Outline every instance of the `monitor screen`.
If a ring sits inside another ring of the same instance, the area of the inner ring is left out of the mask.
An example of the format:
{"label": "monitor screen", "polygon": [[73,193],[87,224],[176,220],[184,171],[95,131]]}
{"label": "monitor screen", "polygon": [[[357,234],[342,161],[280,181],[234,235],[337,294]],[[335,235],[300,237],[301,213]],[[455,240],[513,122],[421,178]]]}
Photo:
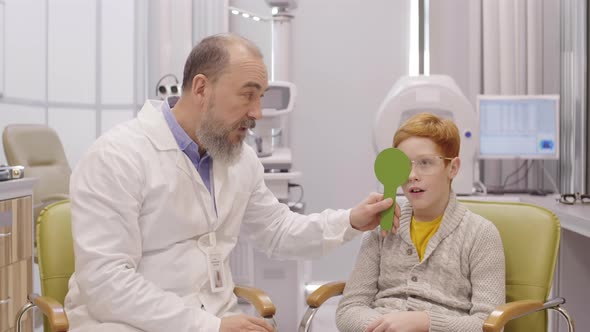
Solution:
{"label": "monitor screen", "polygon": [[479,95],[477,104],[478,110],[480,134],[479,143],[479,157],[483,159],[559,159],[559,96],[555,95]]}

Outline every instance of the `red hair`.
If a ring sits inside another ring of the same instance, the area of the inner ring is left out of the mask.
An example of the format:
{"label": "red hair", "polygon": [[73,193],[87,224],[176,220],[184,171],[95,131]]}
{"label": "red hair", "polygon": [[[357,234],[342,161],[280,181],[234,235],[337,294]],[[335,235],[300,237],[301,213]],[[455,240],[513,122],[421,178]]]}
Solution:
{"label": "red hair", "polygon": [[453,158],[459,156],[460,146],[460,139],[459,130],[452,120],[447,119],[443,119],[431,113],[420,113],[413,116],[404,123],[401,126],[396,132],[393,139],[393,147],[396,147],[410,137],[423,137],[432,140],[438,147],[439,151],[443,157]]}

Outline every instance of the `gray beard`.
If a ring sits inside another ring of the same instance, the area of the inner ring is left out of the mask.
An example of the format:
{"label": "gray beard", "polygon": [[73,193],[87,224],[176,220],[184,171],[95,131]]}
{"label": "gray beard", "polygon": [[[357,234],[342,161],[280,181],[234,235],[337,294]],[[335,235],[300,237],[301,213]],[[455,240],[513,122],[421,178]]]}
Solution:
{"label": "gray beard", "polygon": [[239,141],[235,143],[230,142],[229,137],[232,131],[242,126],[249,128],[253,128],[255,125],[255,120],[250,119],[240,122],[238,126],[231,127],[227,127],[221,122],[216,120],[211,117],[212,112],[210,110],[195,133],[201,147],[206,150],[213,160],[231,164],[235,162],[241,154],[243,138]]}

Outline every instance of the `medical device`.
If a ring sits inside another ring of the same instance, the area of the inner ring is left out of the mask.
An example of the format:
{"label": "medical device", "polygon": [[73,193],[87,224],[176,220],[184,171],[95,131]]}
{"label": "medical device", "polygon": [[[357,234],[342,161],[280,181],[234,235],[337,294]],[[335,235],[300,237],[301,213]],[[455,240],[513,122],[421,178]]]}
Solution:
{"label": "medical device", "polygon": [[[297,93],[290,74],[292,66],[291,37],[291,23],[295,16],[292,11],[297,5],[297,0],[265,0],[271,8],[272,18],[235,7],[228,8],[231,15],[253,20],[263,24],[270,22],[272,42],[270,77],[269,85],[261,101],[262,117],[248,134],[246,142],[255,150],[265,171],[263,176],[266,186],[271,190],[278,200],[284,203],[294,212],[303,213],[305,208],[303,200],[303,186],[297,182],[302,174],[292,169],[292,157],[289,145],[289,114],[294,110]],[[230,257],[230,262],[234,281],[245,284],[249,284],[264,288],[279,309],[275,318],[280,329],[287,330],[297,325],[297,318],[303,314],[305,301],[304,297],[305,271],[310,271],[309,262],[290,260],[277,260],[255,251],[251,243],[242,237]],[[247,312],[249,308],[241,308]]]}
{"label": "medical device", "polygon": [[477,115],[475,110],[451,77],[442,75],[433,75],[431,76],[408,76],[400,78],[391,89],[382,103],[376,115],[374,127],[374,140],[375,156],[381,151],[392,146],[394,133],[401,125],[413,115],[424,112],[432,113],[446,119],[450,119],[457,125],[461,138],[460,150],[461,168],[458,174],[454,179],[452,185],[454,192],[461,195],[468,195],[473,193],[474,183],[479,183],[479,178],[476,155],[477,151],[478,136]]}
{"label": "medical device", "polygon": [[[264,93],[264,95],[261,100],[262,118],[256,122],[256,127],[248,131],[248,142],[255,150],[259,157],[268,157],[272,155],[275,148],[280,147],[284,120],[281,118],[293,110],[296,93],[295,84],[288,82],[275,81],[269,83],[268,89]],[[270,166],[270,170],[276,169],[279,170],[291,167],[289,165],[273,166],[274,159],[270,158],[264,161]]]}
{"label": "medical device", "polygon": [[[156,85],[156,94],[159,98],[164,100],[168,97],[173,96],[181,96],[181,85],[177,77],[173,74],[166,74],[160,78]],[[174,83],[166,84],[162,84],[163,81],[168,78],[174,79]]]}
{"label": "medical device", "polygon": [[19,179],[24,177],[24,167],[22,166],[8,166],[0,165],[0,181],[5,181],[10,180]]}
{"label": "medical device", "polygon": [[288,202],[289,196],[289,182],[299,177],[300,173],[291,171],[292,163],[291,151],[289,147],[284,144],[283,135],[287,123],[285,120],[286,115],[293,111],[297,94],[295,84],[283,81],[270,81],[268,87],[261,101],[262,114],[262,118],[256,122],[256,127],[248,131],[247,142],[255,151],[259,157],[265,171],[264,178],[266,184],[280,201]]}
{"label": "medical device", "polygon": [[298,0],[265,0],[269,7],[275,7],[287,9],[292,10],[297,8],[297,6]]}
{"label": "medical device", "polygon": [[479,95],[477,101],[477,106],[479,118],[479,159],[559,159],[559,95]]}

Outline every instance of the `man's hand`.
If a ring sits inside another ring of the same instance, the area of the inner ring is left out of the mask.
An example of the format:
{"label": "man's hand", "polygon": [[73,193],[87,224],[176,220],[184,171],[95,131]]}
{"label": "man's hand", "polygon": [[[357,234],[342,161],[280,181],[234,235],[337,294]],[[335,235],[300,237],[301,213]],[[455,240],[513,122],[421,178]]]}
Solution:
{"label": "man's hand", "polygon": [[425,312],[413,311],[411,312],[395,312],[385,315],[371,323],[364,332],[425,332],[429,331],[430,325],[430,316]]}
{"label": "man's hand", "polygon": [[239,314],[225,317],[221,319],[220,332],[231,332],[248,331],[271,332],[275,332],[274,328],[268,323],[264,319],[243,314]]}
{"label": "man's hand", "polygon": [[[380,224],[381,212],[391,207],[394,201],[390,198],[383,200],[383,194],[372,193],[358,205],[351,210],[350,217],[350,222],[353,228],[362,231],[372,230]],[[393,226],[392,232],[395,233],[399,226],[400,206],[396,204],[395,208]]]}

